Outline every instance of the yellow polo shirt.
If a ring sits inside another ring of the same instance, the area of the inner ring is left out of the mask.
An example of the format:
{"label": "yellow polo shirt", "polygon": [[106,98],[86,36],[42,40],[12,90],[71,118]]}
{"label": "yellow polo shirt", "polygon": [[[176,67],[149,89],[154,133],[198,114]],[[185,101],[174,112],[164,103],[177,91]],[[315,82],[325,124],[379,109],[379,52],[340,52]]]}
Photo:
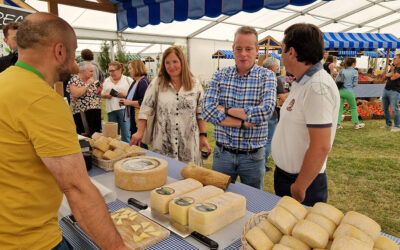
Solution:
{"label": "yellow polo shirt", "polygon": [[39,157],[53,157],[73,154],[81,151],[79,144],[71,111],[65,101],[41,77],[40,73],[35,73],[33,68],[13,66],[0,74],[0,249],[4,250],[13,249],[51,249],[62,241],[62,233],[58,223],[57,213],[62,199],[62,193],[53,176]]}

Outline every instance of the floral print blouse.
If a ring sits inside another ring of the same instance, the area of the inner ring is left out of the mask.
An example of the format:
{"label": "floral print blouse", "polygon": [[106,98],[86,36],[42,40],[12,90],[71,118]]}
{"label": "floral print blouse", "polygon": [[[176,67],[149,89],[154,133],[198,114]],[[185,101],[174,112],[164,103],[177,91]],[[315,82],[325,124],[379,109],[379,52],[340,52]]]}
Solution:
{"label": "floral print blouse", "polygon": [[[75,114],[86,111],[92,109],[101,109],[101,98],[96,94],[97,90],[97,87],[93,84],[89,84],[89,85],[81,80],[78,76],[79,75],[74,75],[70,80],[68,83],[67,88],[67,92],[70,93],[71,99],[71,103],[73,114]],[[86,92],[83,96],[76,98],[73,97],[71,93],[70,86],[71,85],[78,87],[85,86],[89,86]]]}

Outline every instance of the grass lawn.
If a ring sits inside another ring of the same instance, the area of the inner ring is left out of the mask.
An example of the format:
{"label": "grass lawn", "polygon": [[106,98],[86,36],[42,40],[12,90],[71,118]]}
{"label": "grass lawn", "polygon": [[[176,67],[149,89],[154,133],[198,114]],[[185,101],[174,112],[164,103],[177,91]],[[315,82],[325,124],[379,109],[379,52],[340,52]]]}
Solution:
{"label": "grass lawn", "polygon": [[[400,237],[400,137],[400,133],[391,133],[390,130],[378,128],[384,124],[384,120],[370,120],[365,122],[366,128],[359,130],[355,130],[350,122],[342,122],[344,129],[337,131],[333,147],[328,157],[327,169],[329,194],[328,199],[328,203],[332,204],[344,212],[352,210],[362,213],[372,218],[380,224],[383,232]],[[267,172],[265,176],[265,181],[264,190],[274,194],[273,183],[273,172]],[[207,133],[212,136],[213,132],[213,125],[207,122]],[[205,163],[206,168],[211,168],[212,164],[212,155]],[[213,149],[215,145],[215,141],[213,137],[209,136],[209,143]],[[271,156],[268,161],[268,166],[275,167]]]}

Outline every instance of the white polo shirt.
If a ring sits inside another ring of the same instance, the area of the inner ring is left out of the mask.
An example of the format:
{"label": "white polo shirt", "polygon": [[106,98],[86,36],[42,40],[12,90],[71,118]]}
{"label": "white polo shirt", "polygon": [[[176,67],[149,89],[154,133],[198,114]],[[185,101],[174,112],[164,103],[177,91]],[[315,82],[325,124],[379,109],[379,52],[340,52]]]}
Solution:
{"label": "white polo shirt", "polygon": [[[276,128],[272,141],[272,154],[275,164],[280,168],[288,173],[297,174],[300,172],[305,154],[308,149],[310,141],[308,127],[322,128],[331,127],[331,146],[333,143],[336,131],[340,102],[340,97],[338,89],[333,79],[323,68],[321,63],[317,63],[305,72],[298,82],[294,81],[291,88],[290,94],[281,108],[280,115],[280,120]],[[320,173],[324,172],[326,168],[326,158]]]}

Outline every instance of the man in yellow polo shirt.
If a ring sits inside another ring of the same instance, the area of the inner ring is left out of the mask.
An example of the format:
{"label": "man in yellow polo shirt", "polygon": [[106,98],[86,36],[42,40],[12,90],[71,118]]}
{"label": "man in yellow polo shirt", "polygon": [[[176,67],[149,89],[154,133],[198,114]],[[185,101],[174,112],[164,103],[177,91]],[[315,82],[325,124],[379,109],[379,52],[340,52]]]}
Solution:
{"label": "man in yellow polo shirt", "polygon": [[73,29],[63,20],[53,15],[45,13],[36,13],[28,16],[20,27],[16,37],[19,50],[19,60],[16,64],[0,74],[0,222],[0,249],[70,249],[63,237],[58,223],[57,214],[62,198],[62,192],[65,193],[73,213],[79,224],[94,241],[103,249],[126,249],[108,214],[104,201],[94,185],[90,182],[77,138],[71,112],[65,102],[52,88],[55,82],[64,80],[69,74],[74,73],[76,65],[74,59],[77,42]]}

